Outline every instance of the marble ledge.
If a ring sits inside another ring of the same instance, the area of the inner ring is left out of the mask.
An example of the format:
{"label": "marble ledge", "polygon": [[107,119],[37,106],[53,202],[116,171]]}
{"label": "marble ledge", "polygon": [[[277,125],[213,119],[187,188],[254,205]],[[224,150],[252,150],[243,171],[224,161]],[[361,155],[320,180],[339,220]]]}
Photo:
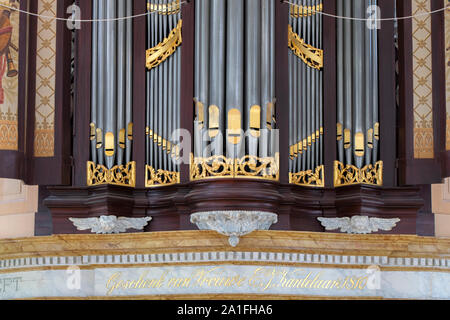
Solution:
{"label": "marble ledge", "polygon": [[208,251],[258,251],[293,252],[346,255],[364,255],[398,257],[445,258],[450,258],[450,238],[443,239],[405,235],[357,235],[284,231],[256,231],[241,238],[239,245],[235,249],[229,246],[227,237],[212,231],[175,231],[171,232],[135,233],[112,235],[56,235],[48,237],[38,237],[4,240],[0,240],[0,259],[27,257],[109,254],[150,253]]}

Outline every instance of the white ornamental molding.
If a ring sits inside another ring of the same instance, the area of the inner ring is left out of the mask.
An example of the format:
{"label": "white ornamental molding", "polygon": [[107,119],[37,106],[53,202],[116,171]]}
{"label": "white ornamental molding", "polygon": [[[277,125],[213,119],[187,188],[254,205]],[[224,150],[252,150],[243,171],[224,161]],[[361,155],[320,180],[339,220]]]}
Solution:
{"label": "white ornamental molding", "polygon": [[350,218],[349,217],[337,218],[327,218],[319,217],[318,219],[326,230],[330,231],[333,230],[340,229],[341,232],[352,234],[369,234],[375,232],[379,230],[388,231],[392,230],[401,219],[396,218],[390,219],[368,217],[366,216],[354,216]]}
{"label": "white ornamental molding", "polygon": [[272,224],[278,223],[277,215],[273,213],[257,211],[212,211],[210,212],[201,212],[192,214],[190,219],[191,223],[196,224],[200,230],[212,230],[229,237],[229,244],[235,248],[239,242],[239,237],[249,234],[256,230],[268,230]]}
{"label": "white ornamental molding", "polygon": [[125,233],[129,229],[143,230],[143,228],[153,219],[150,217],[138,218],[118,217],[111,215],[107,216],[102,216],[94,218],[69,218],[76,228],[81,231],[91,229],[91,233],[102,234]]}

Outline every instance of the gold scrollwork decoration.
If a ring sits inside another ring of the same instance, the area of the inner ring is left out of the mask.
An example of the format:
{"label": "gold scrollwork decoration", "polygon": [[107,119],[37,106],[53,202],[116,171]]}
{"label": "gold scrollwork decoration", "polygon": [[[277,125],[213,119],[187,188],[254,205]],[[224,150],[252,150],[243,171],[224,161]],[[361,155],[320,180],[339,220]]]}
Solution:
{"label": "gold scrollwork decoration", "polygon": [[299,18],[304,17],[315,15],[318,12],[322,12],[323,10],[323,4],[321,3],[316,5],[310,6],[295,5],[293,4],[290,5],[290,15],[295,18]]}
{"label": "gold scrollwork decoration", "polygon": [[247,155],[239,159],[235,159],[235,178],[239,177],[248,178],[253,178],[269,180],[279,180],[279,157],[277,153],[274,157],[265,157],[263,158],[250,155]]}
{"label": "gold scrollwork decoration", "polygon": [[222,155],[205,158],[195,158],[191,153],[190,175],[191,181],[221,178],[243,178],[279,181],[279,155],[278,153],[273,157],[267,157],[263,158],[249,155],[247,155],[239,159],[228,158]]}
{"label": "gold scrollwork decoration", "polygon": [[234,173],[234,159],[230,159],[226,157],[221,155],[204,158],[194,158],[193,154],[191,154],[190,173],[190,177],[192,181],[199,180],[214,178],[227,177],[233,177]]}
{"label": "gold scrollwork decoration", "polygon": [[324,165],[320,165],[322,166],[317,167],[314,172],[311,170],[304,171],[296,173],[289,173],[289,183],[301,186],[312,187],[317,187],[324,188],[325,184],[324,181]]}
{"label": "gold scrollwork decoration", "polygon": [[160,169],[156,171],[152,166],[146,165],[145,186],[149,188],[156,187],[167,186],[176,184],[180,183],[180,173],[176,172],[168,171]]}
{"label": "gold scrollwork decoration", "polygon": [[309,66],[316,69],[321,70],[323,67],[323,50],[314,47],[308,44],[306,44],[304,40],[299,37],[300,36],[293,31],[292,26],[288,25],[288,45],[295,55],[301,59]]}
{"label": "gold scrollwork decoration", "polygon": [[339,161],[335,161],[334,168],[334,183],[335,187],[345,186],[349,185],[362,184],[374,185],[383,186],[383,161],[378,161],[375,165],[369,164],[362,168],[361,169],[353,165],[345,165]]}
{"label": "gold scrollwork decoration", "polygon": [[136,162],[130,162],[125,165],[119,165],[115,166],[110,169],[103,165],[97,164],[91,161],[87,161],[87,185],[90,186],[104,185],[106,184],[123,186],[130,187],[135,187],[136,167]]}
{"label": "gold scrollwork decoration", "polygon": [[173,2],[165,4],[159,4],[147,3],[147,10],[150,12],[156,12],[161,15],[171,15],[176,14],[180,12],[181,6],[180,0],[174,0]]}
{"label": "gold scrollwork decoration", "polygon": [[165,61],[168,57],[172,55],[181,44],[182,42],[182,20],[180,19],[176,27],[170,32],[169,36],[160,43],[154,47],[147,50],[146,53],[146,66],[149,70],[156,67]]}

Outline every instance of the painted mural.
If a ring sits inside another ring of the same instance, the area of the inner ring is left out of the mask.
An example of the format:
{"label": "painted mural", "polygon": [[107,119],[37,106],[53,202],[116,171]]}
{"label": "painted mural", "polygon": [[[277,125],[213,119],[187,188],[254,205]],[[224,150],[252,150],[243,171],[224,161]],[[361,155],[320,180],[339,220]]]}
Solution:
{"label": "painted mural", "polygon": [[0,1],[0,150],[18,150],[18,90],[19,46],[19,28],[20,22],[19,14],[15,11],[3,6],[14,7],[18,7],[18,1]]}

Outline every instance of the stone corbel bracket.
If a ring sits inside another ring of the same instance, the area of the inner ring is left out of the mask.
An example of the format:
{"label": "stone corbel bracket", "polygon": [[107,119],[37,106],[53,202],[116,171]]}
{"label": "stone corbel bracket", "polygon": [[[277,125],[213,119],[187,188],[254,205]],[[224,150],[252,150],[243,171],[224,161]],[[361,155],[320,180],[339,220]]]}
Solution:
{"label": "stone corbel bracket", "polygon": [[342,232],[350,234],[369,234],[380,230],[387,231],[391,231],[401,219],[397,218],[388,219],[380,218],[376,218],[364,216],[352,216],[354,217],[332,218],[325,218],[321,217],[317,218],[325,229],[329,231],[338,229]]}
{"label": "stone corbel bracket", "polygon": [[111,215],[107,216],[102,216],[94,218],[69,218],[70,221],[72,221],[77,230],[81,231],[90,229],[92,233],[101,234],[126,233],[130,229],[142,230],[152,219],[151,217],[136,218],[118,217]]}
{"label": "stone corbel bracket", "polygon": [[229,237],[229,243],[232,247],[236,247],[239,242],[239,237],[246,235],[256,230],[268,230],[272,224],[274,224],[278,222],[277,214],[267,212],[255,211],[211,211],[209,212],[200,212],[192,214],[190,219],[191,223],[196,224],[200,230],[212,230]]}

